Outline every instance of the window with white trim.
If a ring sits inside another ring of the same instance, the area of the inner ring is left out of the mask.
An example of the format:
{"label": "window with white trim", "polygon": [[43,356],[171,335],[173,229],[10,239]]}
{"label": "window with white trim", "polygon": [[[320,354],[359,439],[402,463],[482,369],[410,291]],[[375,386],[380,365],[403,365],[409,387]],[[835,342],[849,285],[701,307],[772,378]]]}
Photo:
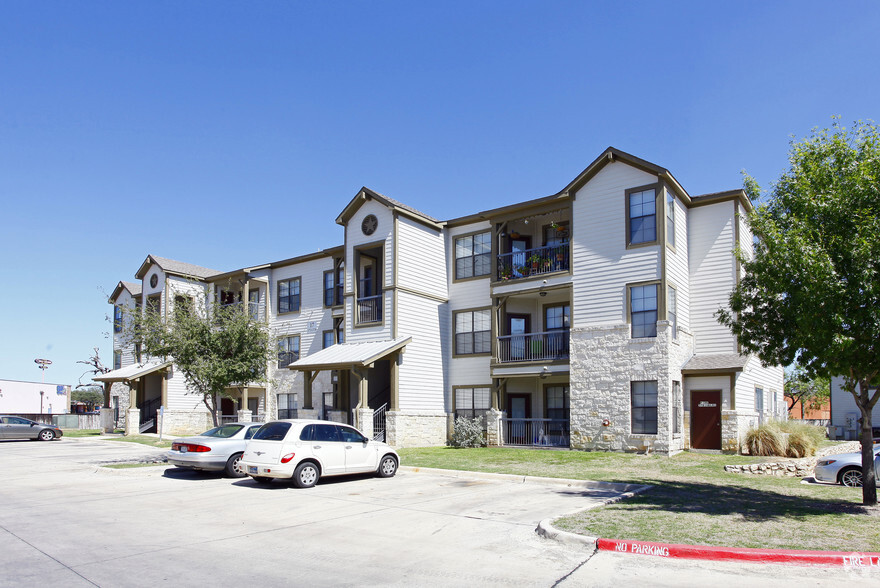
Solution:
{"label": "window with white trim", "polygon": [[631,386],[631,428],[633,434],[657,434],[658,430],[657,412],[658,394],[657,381],[632,381]]}
{"label": "window with white trim", "polygon": [[657,333],[658,304],[657,297],[658,284],[653,284],[630,287],[630,316],[632,328],[632,338],[656,337]]}
{"label": "window with white trim", "polygon": [[489,308],[484,310],[466,311],[455,313],[455,355],[486,354],[491,353],[491,316]]}
{"label": "window with white trim", "polygon": [[489,275],[491,266],[490,256],[491,250],[491,241],[489,232],[461,237],[455,239],[455,279],[462,279],[480,276]]}
{"label": "window with white trim", "polygon": [[654,188],[628,194],[628,209],[629,231],[628,240],[629,244],[651,243],[657,240],[656,205],[656,195]]}
{"label": "window with white trim", "polygon": [[471,388],[455,388],[455,412],[457,417],[474,418],[478,416],[483,417],[490,408],[491,391],[489,387],[475,387]]}

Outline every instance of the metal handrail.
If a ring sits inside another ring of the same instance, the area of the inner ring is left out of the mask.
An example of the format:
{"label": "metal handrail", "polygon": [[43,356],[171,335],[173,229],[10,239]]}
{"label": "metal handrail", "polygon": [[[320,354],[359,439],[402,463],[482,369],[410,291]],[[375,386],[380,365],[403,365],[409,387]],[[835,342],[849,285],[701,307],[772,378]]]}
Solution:
{"label": "metal handrail", "polygon": [[566,419],[534,418],[503,418],[505,445],[518,446],[547,446],[566,447],[570,445],[570,421]]}
{"label": "metal handrail", "polygon": [[541,275],[570,269],[570,249],[568,240],[560,244],[501,254],[497,255],[497,279],[502,280],[516,279]]}
{"label": "metal handrail", "polygon": [[381,321],[382,294],[378,295],[357,298],[358,316],[358,324],[377,322]]}
{"label": "metal handrail", "polygon": [[567,360],[570,355],[569,345],[570,335],[568,328],[541,332],[499,336],[496,341],[496,358],[499,363],[506,363],[532,361]]}

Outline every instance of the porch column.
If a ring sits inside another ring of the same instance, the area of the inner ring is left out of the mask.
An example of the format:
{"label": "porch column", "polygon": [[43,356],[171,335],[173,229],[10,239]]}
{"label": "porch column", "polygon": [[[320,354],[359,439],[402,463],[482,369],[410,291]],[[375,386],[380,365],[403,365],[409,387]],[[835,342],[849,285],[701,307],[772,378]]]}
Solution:
{"label": "porch column", "polygon": [[137,407],[137,395],[142,383],[142,378],[134,382],[132,387],[132,382],[125,382],[129,387],[129,406],[126,415],[125,435],[134,435],[139,434],[140,418],[140,411]]}
{"label": "porch column", "polygon": [[104,433],[112,433],[115,428],[115,423],[113,417],[113,410],[111,407],[110,399],[112,384],[111,382],[104,382],[104,399],[102,408],[100,410],[100,416],[101,428]]}
{"label": "porch column", "polygon": [[303,396],[303,409],[312,409],[312,387],[313,377],[311,371],[304,370],[303,373],[304,380],[303,385],[304,389]]}
{"label": "porch column", "polygon": [[243,286],[242,299],[242,307],[245,313],[245,314],[249,316],[249,280],[245,279]]}
{"label": "porch column", "polygon": [[252,422],[252,414],[248,407],[249,388],[245,386],[241,388],[241,407],[238,411],[237,418],[239,422]]}
{"label": "porch column", "polygon": [[390,396],[389,411],[399,411],[399,369],[402,351],[398,351],[393,357],[390,362]]}
{"label": "porch column", "polygon": [[165,371],[161,377],[161,392],[160,401],[161,405],[167,409],[168,399],[168,379],[171,375],[170,371]]}

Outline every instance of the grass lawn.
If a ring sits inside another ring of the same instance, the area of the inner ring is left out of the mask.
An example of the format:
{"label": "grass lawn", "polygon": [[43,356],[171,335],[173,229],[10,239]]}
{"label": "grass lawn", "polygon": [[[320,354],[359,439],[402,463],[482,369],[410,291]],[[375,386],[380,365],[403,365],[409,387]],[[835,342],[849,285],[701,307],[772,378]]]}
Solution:
{"label": "grass lawn", "polygon": [[410,466],[655,485],[652,489],[632,499],[558,519],[553,524],[561,530],[605,538],[738,547],[880,552],[880,508],[867,509],[861,506],[861,489],[827,485],[802,484],[800,478],[744,475],[724,472],[723,465],[761,462],[768,458],[683,452],[672,457],[615,453],[499,448],[460,449],[437,447],[401,449],[402,464]]}
{"label": "grass lawn", "polygon": [[71,437],[99,438],[105,440],[138,443],[158,448],[171,448],[171,438],[166,438],[161,441],[156,437],[145,435],[131,435],[127,436],[121,435],[102,435],[100,430],[64,430],[64,436]]}

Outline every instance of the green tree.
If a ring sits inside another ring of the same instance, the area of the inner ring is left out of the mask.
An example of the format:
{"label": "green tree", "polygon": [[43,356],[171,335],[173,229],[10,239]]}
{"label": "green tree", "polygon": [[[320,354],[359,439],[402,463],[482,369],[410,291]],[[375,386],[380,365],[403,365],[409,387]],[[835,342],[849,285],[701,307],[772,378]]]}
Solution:
{"label": "green tree", "polygon": [[207,304],[202,295],[196,299],[177,296],[173,311],[163,316],[157,310],[149,308],[133,314],[127,332],[130,342],[140,342],[143,352],[152,357],[163,357],[173,360],[176,369],[182,373],[190,391],[201,395],[204,404],[210,412],[215,426],[219,425],[218,409],[220,398],[231,397],[230,389],[247,385],[266,383],[267,363],[271,357],[269,330],[266,323],[254,319],[243,304]]}
{"label": "green tree", "polygon": [[790,142],[789,168],[769,190],[767,202],[750,213],[749,222],[757,241],[751,259],[739,252],[745,273],[730,297],[730,309],[717,312],[719,321],[730,328],[745,351],[755,353],[767,364],[788,365],[797,360],[810,376],[842,376],[845,389],[853,396],[861,414],[861,439],[863,474],[863,505],[878,504],[872,453],[872,411],[880,395],[875,387],[880,369],[880,196],[880,134],[875,124],[858,122],[848,131],[836,119],[831,129],[814,130],[809,138]]}
{"label": "green tree", "polygon": [[103,388],[96,386],[88,386],[86,387],[78,388],[71,393],[71,400],[84,403],[90,406],[88,408],[100,407],[103,401]]}
{"label": "green tree", "polygon": [[800,419],[804,418],[805,408],[816,409],[827,403],[830,398],[830,378],[823,376],[810,376],[804,367],[799,365],[785,374],[785,386],[784,395],[790,402],[789,410],[793,409],[796,404],[800,403]]}

